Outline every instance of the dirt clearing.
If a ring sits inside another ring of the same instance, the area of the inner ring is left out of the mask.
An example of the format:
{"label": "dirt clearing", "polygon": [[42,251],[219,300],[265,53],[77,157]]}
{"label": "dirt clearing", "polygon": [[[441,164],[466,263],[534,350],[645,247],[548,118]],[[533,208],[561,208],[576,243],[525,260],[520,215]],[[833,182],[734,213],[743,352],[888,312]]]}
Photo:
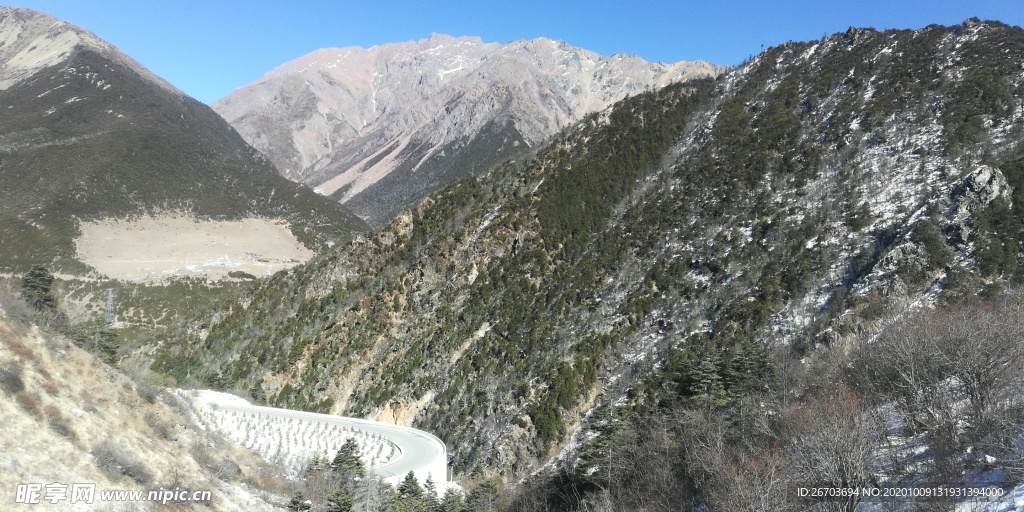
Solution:
{"label": "dirt clearing", "polygon": [[241,271],[257,276],[264,276],[309,260],[314,254],[296,239],[284,222],[271,219],[247,219],[235,221],[206,221],[179,214],[156,217],[144,217],[132,220],[105,220],[80,224],[81,235],[75,241],[78,259],[111,278],[140,282],[151,282],[186,276],[222,279],[231,271]]}

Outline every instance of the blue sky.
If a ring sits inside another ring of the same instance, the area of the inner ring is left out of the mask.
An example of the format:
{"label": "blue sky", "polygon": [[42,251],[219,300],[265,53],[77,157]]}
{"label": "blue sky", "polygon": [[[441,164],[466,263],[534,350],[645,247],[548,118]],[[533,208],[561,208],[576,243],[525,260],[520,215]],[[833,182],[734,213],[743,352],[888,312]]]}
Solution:
{"label": "blue sky", "polygon": [[777,2],[729,0],[693,2],[657,0],[565,2],[555,0],[455,1],[378,1],[316,0],[287,2],[219,0],[16,0],[11,5],[43,11],[94,32],[192,96],[208,104],[257,79],[280,64],[325,47],[363,46],[420,39],[434,33],[481,36],[487,42],[502,42],[546,36],[603,54],[632,53],[651,61],[706,60],[721,64],[736,64],[767,47],[787,41],[802,41],[845,30],[850,26],[883,28],[919,28],[932,24],[956,24],[970,17],[998,20],[1011,25],[1024,25],[1024,4],[1021,0],[839,1],[830,0]]}

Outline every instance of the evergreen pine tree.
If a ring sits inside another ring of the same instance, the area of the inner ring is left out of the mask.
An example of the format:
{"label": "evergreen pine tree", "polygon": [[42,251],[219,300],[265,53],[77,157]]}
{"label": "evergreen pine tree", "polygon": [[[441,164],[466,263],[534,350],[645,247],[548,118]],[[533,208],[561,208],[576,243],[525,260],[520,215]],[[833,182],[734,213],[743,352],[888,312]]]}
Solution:
{"label": "evergreen pine tree", "polygon": [[500,494],[497,486],[495,482],[489,479],[485,480],[477,484],[469,493],[466,499],[466,509],[481,512],[496,510],[498,499]]}
{"label": "evergreen pine tree", "polygon": [[399,499],[416,499],[422,497],[423,493],[423,490],[420,486],[413,472],[411,470],[405,477],[398,487]]}
{"label": "evergreen pine tree", "polygon": [[433,481],[432,476],[428,475],[423,487],[424,491],[424,499],[427,503],[429,510],[434,511],[439,510],[440,504],[436,483]]}
{"label": "evergreen pine tree", "polygon": [[336,491],[327,496],[327,512],[351,512],[354,505],[354,500],[351,495],[344,491]]}
{"label": "evergreen pine tree", "polygon": [[728,400],[728,394],[723,384],[720,369],[719,358],[712,354],[702,357],[693,369],[693,389],[690,390],[695,401],[707,407],[718,407],[726,404]]}
{"label": "evergreen pine tree", "polygon": [[45,267],[40,265],[35,265],[23,276],[21,284],[21,293],[23,298],[33,307],[39,310],[53,309],[56,305],[56,300],[52,291],[52,286],[54,281],[54,277],[50,271]]}
{"label": "evergreen pine tree", "polygon": [[305,472],[306,477],[314,475],[322,471],[326,464],[326,456],[314,455],[306,467]]}
{"label": "evergreen pine tree", "polygon": [[293,495],[287,506],[287,510],[293,512],[306,511],[311,510],[312,504],[300,490]]}
{"label": "evergreen pine tree", "polygon": [[445,493],[440,505],[440,510],[443,512],[465,512],[466,509],[463,497],[459,491],[449,488]]}
{"label": "evergreen pine tree", "polygon": [[748,338],[739,343],[732,358],[725,369],[724,383],[730,393],[735,394],[744,394],[755,390],[763,385],[763,379],[769,375],[769,369],[764,352],[754,341]]}
{"label": "evergreen pine tree", "polygon": [[359,448],[356,442],[352,438],[348,438],[342,445],[333,460],[331,466],[336,473],[346,474],[356,476],[365,476],[365,471],[362,462],[359,457]]}

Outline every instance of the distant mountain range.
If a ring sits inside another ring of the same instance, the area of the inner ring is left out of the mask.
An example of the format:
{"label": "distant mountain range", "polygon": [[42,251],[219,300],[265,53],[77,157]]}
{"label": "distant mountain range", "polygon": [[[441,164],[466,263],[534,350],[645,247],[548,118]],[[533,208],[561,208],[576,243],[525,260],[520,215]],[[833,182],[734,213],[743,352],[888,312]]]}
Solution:
{"label": "distant mountain range", "polygon": [[73,242],[78,221],[183,210],[201,218],[233,219],[247,217],[275,218],[289,222],[299,239],[313,247],[349,237],[354,231],[366,228],[365,224],[341,206],[281,177],[271,163],[247,144],[224,120],[207,106],[185,95],[97,36],[45,14],[24,9],[4,8],[0,10],[0,240],[0,267],[17,268],[56,261],[75,267]]}
{"label": "distant mountain range", "polygon": [[662,64],[627,55],[604,56],[561,42],[543,38],[505,44],[485,43],[478,38],[435,35],[418,41],[363,48],[322,49],[285,64],[212,105],[214,109],[228,120],[250,144],[262,152],[286,175],[342,202],[372,224],[380,225],[449,182],[465,175],[479,173],[497,163],[537,145],[566,126],[625,97],[681,80],[716,75],[723,69],[705,62]]}

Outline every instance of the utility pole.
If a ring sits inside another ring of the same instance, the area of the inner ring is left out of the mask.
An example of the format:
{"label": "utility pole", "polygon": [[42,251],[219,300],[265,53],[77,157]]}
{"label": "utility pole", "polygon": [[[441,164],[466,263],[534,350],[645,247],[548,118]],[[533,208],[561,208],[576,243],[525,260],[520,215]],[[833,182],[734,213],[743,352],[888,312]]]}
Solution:
{"label": "utility pole", "polygon": [[108,326],[113,326],[115,321],[114,298],[113,288],[106,288],[106,299],[105,316],[106,322]]}

